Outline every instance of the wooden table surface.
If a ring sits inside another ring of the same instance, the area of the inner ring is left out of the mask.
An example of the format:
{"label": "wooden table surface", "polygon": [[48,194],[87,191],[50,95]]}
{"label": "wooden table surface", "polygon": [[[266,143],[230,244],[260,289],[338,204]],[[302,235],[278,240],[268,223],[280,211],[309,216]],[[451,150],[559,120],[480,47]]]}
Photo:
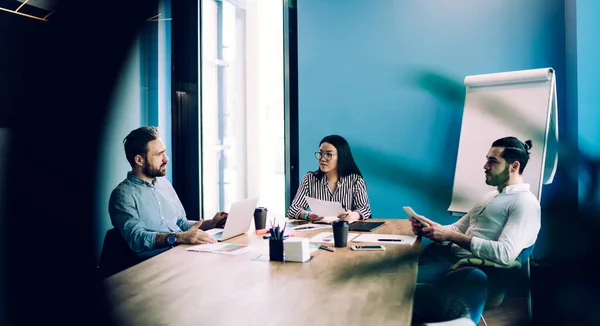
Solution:
{"label": "wooden table surface", "polygon": [[[112,308],[116,318],[124,325],[358,325],[362,326],[379,325],[410,325],[413,293],[415,284],[420,240],[412,245],[386,244],[386,251],[350,251],[349,246],[356,243],[348,242],[348,248],[337,248],[335,253],[319,250],[312,253],[312,259],[305,263],[256,261],[251,259],[262,253],[268,254],[268,241],[250,232],[226,242],[252,245],[253,250],[237,256],[187,251],[188,245],[181,245],[108,278],[104,282],[112,302]],[[372,233],[412,235],[408,220],[385,219],[385,224]],[[309,237],[332,229],[322,229],[296,233],[296,237]]]}

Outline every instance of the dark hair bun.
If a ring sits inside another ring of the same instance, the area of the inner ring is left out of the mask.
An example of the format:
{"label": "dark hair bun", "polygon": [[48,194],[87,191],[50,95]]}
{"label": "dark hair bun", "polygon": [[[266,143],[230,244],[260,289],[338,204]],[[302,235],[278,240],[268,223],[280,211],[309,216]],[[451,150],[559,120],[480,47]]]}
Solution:
{"label": "dark hair bun", "polygon": [[528,140],[524,142],[524,145],[527,150],[530,150],[532,147],[532,141],[530,140]]}

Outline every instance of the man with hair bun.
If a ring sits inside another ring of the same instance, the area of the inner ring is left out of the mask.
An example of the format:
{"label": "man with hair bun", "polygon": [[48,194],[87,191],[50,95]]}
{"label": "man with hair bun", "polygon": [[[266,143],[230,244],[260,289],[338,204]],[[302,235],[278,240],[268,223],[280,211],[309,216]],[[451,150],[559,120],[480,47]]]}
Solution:
{"label": "man with hair bun", "polygon": [[476,257],[505,266],[515,261],[522,250],[534,244],[541,226],[540,204],[536,197],[530,190],[530,185],[523,182],[522,174],[528,162],[532,145],[530,140],[523,142],[514,137],[506,137],[494,141],[486,156],[486,161],[483,166],[486,184],[497,188],[485,194],[470,211],[452,225],[441,225],[423,216],[419,217],[430,225],[426,228],[418,221],[411,217],[412,230],[417,235],[422,235],[435,241],[424,250],[419,261],[417,282],[430,282],[448,273],[450,267],[463,258]]}

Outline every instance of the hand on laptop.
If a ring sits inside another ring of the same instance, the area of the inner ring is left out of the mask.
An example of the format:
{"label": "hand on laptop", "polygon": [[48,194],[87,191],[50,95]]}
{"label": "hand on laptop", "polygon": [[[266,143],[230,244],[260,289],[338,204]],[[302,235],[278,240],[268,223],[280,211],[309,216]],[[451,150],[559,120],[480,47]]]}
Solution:
{"label": "hand on laptop", "polygon": [[217,212],[213,218],[213,226],[216,228],[224,228],[228,215],[228,213],[224,211],[220,211],[222,212]]}
{"label": "hand on laptop", "polygon": [[199,229],[203,222],[204,221],[197,221],[191,228],[184,232],[178,234],[179,236],[177,240],[181,243],[192,244],[200,244],[215,243],[218,241],[205,232]]}

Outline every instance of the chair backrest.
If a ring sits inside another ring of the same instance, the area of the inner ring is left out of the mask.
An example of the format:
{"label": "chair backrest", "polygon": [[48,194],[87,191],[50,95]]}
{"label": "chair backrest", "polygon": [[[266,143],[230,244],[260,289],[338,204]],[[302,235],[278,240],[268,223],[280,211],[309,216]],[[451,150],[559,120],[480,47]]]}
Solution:
{"label": "chair backrest", "polygon": [[523,265],[525,264],[532,254],[535,246],[535,242],[534,244],[527,248],[523,249],[517,258],[517,261]]}
{"label": "chair backrest", "polygon": [[528,261],[532,253],[535,246],[535,243],[529,247],[523,249],[516,260],[521,264],[520,268],[490,268],[485,271],[489,279],[490,279],[488,295],[488,299],[486,303],[486,309],[492,309],[499,306],[503,302],[506,291],[517,291],[522,286],[528,284],[529,280],[529,276],[525,275],[529,268]]}
{"label": "chair backrest", "polygon": [[104,278],[123,270],[137,263],[138,260],[135,254],[129,247],[119,231],[115,228],[114,228],[107,231],[105,236],[99,264],[100,277]]}

